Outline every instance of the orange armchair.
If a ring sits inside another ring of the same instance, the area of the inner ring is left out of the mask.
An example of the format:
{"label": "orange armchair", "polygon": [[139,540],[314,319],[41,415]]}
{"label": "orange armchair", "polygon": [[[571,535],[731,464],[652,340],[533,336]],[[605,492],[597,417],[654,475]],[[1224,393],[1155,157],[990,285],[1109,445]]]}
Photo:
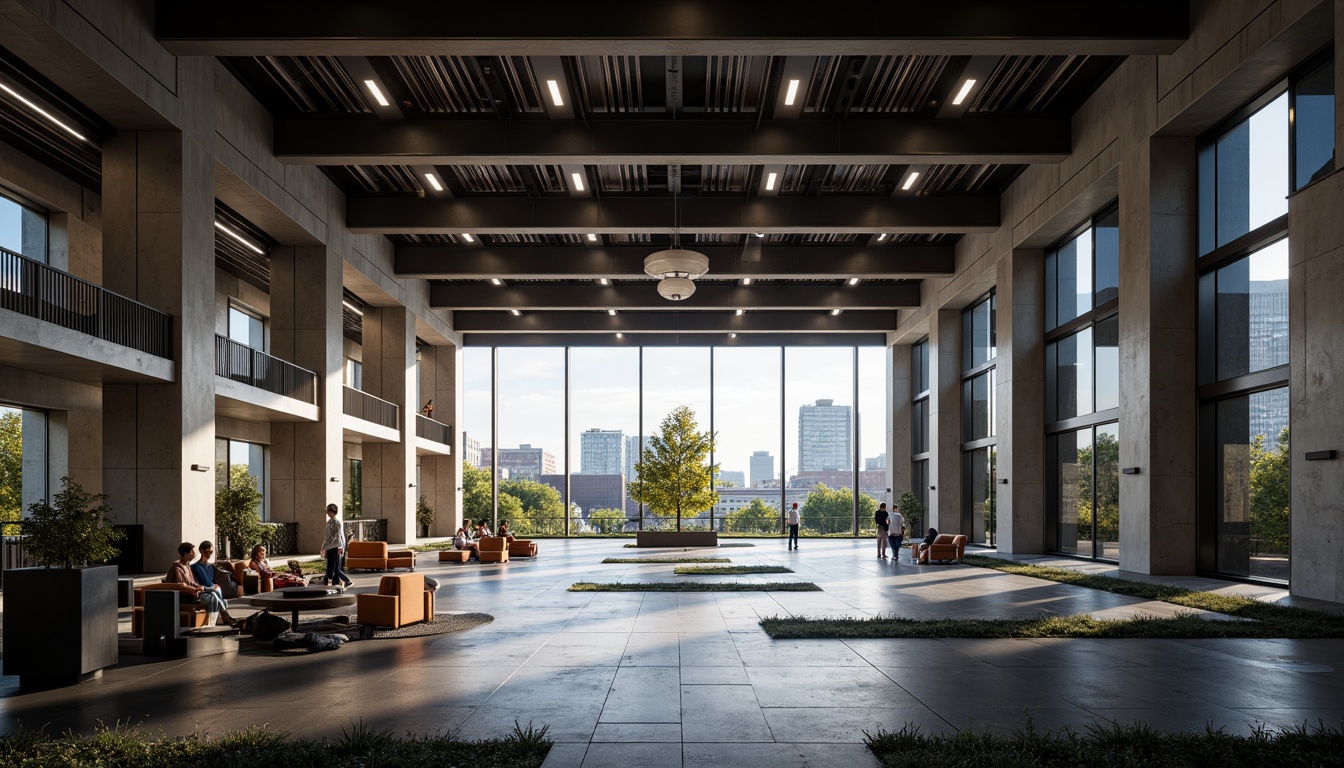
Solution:
{"label": "orange armchair", "polygon": [[263,576],[255,572],[247,575],[247,561],[240,560],[227,563],[227,567],[231,568],[234,574],[236,583],[240,585],[243,595],[248,595],[269,592],[274,589],[273,579],[268,576]]}
{"label": "orange armchair", "polygon": [[538,550],[537,545],[534,541],[519,539],[511,539],[508,544],[508,553],[511,558],[516,557],[533,557],[537,556]]}
{"label": "orange armchair", "polygon": [[192,629],[204,626],[207,618],[206,610],[195,600],[195,589],[188,585],[170,582],[163,582],[145,585],[134,590],[134,604],[132,610],[132,636],[140,639],[143,635],[144,594],[146,590],[173,590],[181,593],[179,607],[180,627]]}
{"label": "orange armchair", "polygon": [[929,563],[933,561],[952,561],[961,562],[964,555],[964,549],[968,538],[964,535],[939,534],[931,545],[922,545],[919,554],[919,563]]}
{"label": "orange armchair", "polygon": [[507,539],[502,537],[482,537],[478,543],[478,555],[481,563],[503,563],[509,560],[510,552]]}
{"label": "orange armchair", "polygon": [[422,621],[433,622],[434,610],[433,593],[425,588],[424,575],[416,573],[385,575],[380,579],[378,594],[358,594],[357,599],[357,622],[362,625],[372,625],[395,628]]}

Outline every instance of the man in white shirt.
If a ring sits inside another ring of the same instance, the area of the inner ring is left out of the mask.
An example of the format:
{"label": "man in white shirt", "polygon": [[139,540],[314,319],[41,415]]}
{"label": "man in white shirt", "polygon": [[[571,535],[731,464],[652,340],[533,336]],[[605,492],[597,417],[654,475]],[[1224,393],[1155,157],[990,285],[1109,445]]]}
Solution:
{"label": "man in white shirt", "polygon": [[[895,507],[889,514],[888,537],[893,561],[898,561],[900,549],[904,534],[905,519],[899,510],[899,507]],[[914,554],[912,549],[912,561],[913,563]]]}
{"label": "man in white shirt", "polygon": [[794,502],[786,513],[786,521],[789,531],[789,544],[788,549],[795,550],[798,548],[798,536],[800,521],[800,516],[798,508],[798,504]]}

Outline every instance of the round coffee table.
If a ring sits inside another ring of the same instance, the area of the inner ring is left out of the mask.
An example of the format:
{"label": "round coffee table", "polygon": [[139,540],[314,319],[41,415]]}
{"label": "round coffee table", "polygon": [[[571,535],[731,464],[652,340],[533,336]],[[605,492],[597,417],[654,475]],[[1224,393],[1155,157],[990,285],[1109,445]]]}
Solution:
{"label": "round coffee table", "polygon": [[288,611],[292,613],[291,628],[297,630],[299,623],[299,616],[301,612],[347,607],[356,604],[356,595],[347,593],[335,594],[312,597],[287,597],[279,590],[248,597],[252,605],[279,611]]}

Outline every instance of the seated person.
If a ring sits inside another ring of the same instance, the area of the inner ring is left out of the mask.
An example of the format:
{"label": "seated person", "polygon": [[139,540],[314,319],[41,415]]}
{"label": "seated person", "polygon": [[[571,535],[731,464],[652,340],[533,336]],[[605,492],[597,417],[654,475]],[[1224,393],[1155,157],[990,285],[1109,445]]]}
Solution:
{"label": "seated person", "polygon": [[924,551],[930,547],[939,535],[935,528],[930,527],[926,536],[921,543],[915,545],[914,550],[914,554],[917,561]]}
{"label": "seated person", "polygon": [[460,527],[457,531],[454,540],[454,548],[458,550],[467,550],[470,552],[469,559],[479,560],[478,546],[467,531],[466,527]]}
{"label": "seated person", "polygon": [[258,544],[253,548],[247,568],[255,571],[264,578],[271,578],[275,589],[297,586],[304,586],[305,582],[303,578],[287,572],[277,572],[271,566],[266,556],[267,552],[265,545]]}
{"label": "seated person", "polygon": [[478,541],[482,538],[493,536],[483,520],[482,522],[477,523],[474,539]]}
{"label": "seated person", "polygon": [[[208,619],[207,624],[213,623],[217,619],[231,626],[236,626],[239,622],[228,613],[227,604],[220,594],[218,587],[202,585],[193,573],[194,569],[191,563],[196,554],[196,548],[189,542],[183,542],[179,547],[179,559],[172,564],[165,576],[164,582],[181,584],[193,588],[197,600],[207,612]],[[213,582],[213,567],[201,570],[208,570]],[[209,546],[211,542],[203,542],[204,546]]]}
{"label": "seated person", "polygon": [[498,536],[511,542],[515,539],[510,532],[507,521],[501,521],[497,535]]}

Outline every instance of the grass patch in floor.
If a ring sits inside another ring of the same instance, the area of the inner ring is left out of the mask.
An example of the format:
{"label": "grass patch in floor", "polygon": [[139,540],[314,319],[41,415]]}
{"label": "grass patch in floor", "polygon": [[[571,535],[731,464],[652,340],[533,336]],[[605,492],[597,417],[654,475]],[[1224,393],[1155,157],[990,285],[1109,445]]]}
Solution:
{"label": "grass patch in floor", "polygon": [[734,565],[732,566],[715,566],[711,567],[695,566],[678,567],[673,570],[676,575],[736,575],[794,573],[792,569],[781,566],[753,565]]}
{"label": "grass patch in floor", "polygon": [[1184,607],[1214,612],[1276,626],[1276,634],[1239,636],[1300,638],[1323,637],[1344,637],[1344,615],[1328,613],[1304,608],[1279,605],[1241,596],[1191,590],[1173,585],[1157,584],[1085,573],[1067,569],[1018,563],[985,556],[967,555],[964,560],[965,564],[1144,599],[1166,602]]}
{"label": "grass patch in floor", "polygon": [[731,563],[730,558],[712,557],[653,557],[649,558],[607,558],[600,562],[604,564],[661,563]]}
{"label": "grass patch in floor", "polygon": [[1344,730],[1317,725],[1277,731],[1262,729],[1245,736],[1210,730],[1196,732],[1164,733],[1145,724],[1122,726],[1091,726],[1082,732],[1037,732],[1028,720],[1026,726],[1013,734],[1000,735],[968,729],[952,735],[922,734],[910,724],[893,734],[880,730],[874,735],[864,731],[868,747],[885,767],[936,768],[979,765],[1061,768],[1077,766],[1218,766],[1222,768],[1259,768],[1286,765],[1315,766],[1338,765],[1344,746]]}
{"label": "grass patch in floor", "polygon": [[326,768],[350,768],[374,765],[470,765],[474,768],[539,768],[553,744],[546,736],[546,728],[516,727],[514,733],[499,739],[467,741],[441,735],[401,736],[360,723],[344,728],[340,737],[329,740],[299,739],[258,725],[219,735],[196,733],[184,736],[167,736],[120,723],[101,727],[88,737],[70,733],[55,738],[42,731],[22,731],[0,739],[0,766],[66,766],[73,768],[100,766],[133,766],[149,768],[218,765],[322,766]]}
{"label": "grass patch in floor", "polygon": [[613,591],[719,592],[760,591],[768,592],[779,591],[821,591],[821,587],[809,582],[765,582],[755,583],[733,582],[704,583],[684,582],[626,582],[608,583],[578,582],[570,586],[569,591],[582,592]]}
{"label": "grass patch in floor", "polygon": [[1207,620],[1190,613],[1172,617],[1142,617],[1120,620],[1096,619],[1087,614],[1026,619],[914,619],[892,615],[867,618],[844,618],[768,617],[759,622],[768,635],[777,639],[911,638],[1161,638],[1178,639],[1201,638],[1282,638],[1301,637],[1289,629],[1272,623],[1245,621]]}
{"label": "grass patch in floor", "polygon": [[454,543],[452,539],[447,540],[432,542],[410,546],[408,549],[418,552],[432,552],[454,548]]}

